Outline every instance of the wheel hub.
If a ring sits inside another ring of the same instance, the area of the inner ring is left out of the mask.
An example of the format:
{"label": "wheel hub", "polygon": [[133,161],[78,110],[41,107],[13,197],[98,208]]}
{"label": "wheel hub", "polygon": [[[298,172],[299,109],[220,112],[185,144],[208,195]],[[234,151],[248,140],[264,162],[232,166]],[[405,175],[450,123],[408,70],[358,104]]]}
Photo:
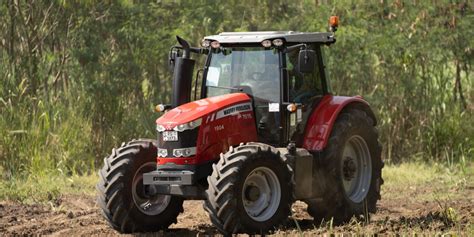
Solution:
{"label": "wheel hub", "polygon": [[251,202],[255,202],[260,196],[260,191],[258,187],[251,185],[249,185],[245,190],[245,195],[246,199],[247,199]]}
{"label": "wheel hub", "polygon": [[280,203],[281,195],[281,190],[280,183],[276,174],[270,169],[266,167],[258,167],[249,173],[249,174],[245,180],[242,189],[242,203],[248,216],[254,220],[261,222],[269,220],[277,211]]}
{"label": "wheel hub", "polygon": [[346,196],[354,202],[359,203],[365,199],[369,190],[371,181],[372,173],[371,155],[366,142],[360,135],[354,135],[347,140],[343,149],[342,160],[340,164],[340,169],[343,186]]}
{"label": "wheel hub", "polygon": [[348,181],[349,181],[355,177],[355,174],[357,170],[357,168],[353,158],[349,157],[346,157],[343,164],[343,171],[344,179]]}
{"label": "wheel hub", "polygon": [[164,211],[169,204],[171,200],[171,196],[167,195],[156,195],[152,196],[147,194],[147,186],[143,185],[143,173],[151,171],[156,167],[156,162],[149,162],[142,165],[135,173],[132,183],[132,197],[136,207],[143,213],[147,215],[157,215]]}

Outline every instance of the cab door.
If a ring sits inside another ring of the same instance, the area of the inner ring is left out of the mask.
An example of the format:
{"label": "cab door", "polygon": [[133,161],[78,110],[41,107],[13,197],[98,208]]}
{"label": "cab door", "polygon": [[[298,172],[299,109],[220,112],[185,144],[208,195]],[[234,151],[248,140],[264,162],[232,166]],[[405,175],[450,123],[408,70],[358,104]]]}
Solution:
{"label": "cab door", "polygon": [[312,44],[308,48],[315,51],[316,55],[315,54],[314,71],[307,73],[302,73],[297,70],[298,59],[299,51],[295,50],[286,54],[286,65],[288,80],[289,102],[297,105],[297,110],[294,112],[288,112],[288,130],[288,137],[290,141],[296,142],[297,147],[301,147],[303,141],[304,130],[306,126],[307,120],[313,109],[317,107],[324,95],[329,93],[326,85],[325,68],[321,50],[321,46],[317,44]]}

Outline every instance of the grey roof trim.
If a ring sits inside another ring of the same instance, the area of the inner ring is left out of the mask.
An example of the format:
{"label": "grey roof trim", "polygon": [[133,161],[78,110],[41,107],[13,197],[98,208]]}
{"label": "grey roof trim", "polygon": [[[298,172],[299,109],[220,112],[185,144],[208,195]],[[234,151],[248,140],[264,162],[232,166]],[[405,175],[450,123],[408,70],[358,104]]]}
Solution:
{"label": "grey roof trim", "polygon": [[204,37],[204,39],[211,40],[216,40],[222,43],[259,43],[265,40],[269,39],[282,38],[287,42],[302,43],[312,43],[316,42],[327,43],[331,43],[335,42],[333,33],[327,32],[305,32],[283,31],[258,31],[254,32],[224,32],[217,35],[213,35]]}

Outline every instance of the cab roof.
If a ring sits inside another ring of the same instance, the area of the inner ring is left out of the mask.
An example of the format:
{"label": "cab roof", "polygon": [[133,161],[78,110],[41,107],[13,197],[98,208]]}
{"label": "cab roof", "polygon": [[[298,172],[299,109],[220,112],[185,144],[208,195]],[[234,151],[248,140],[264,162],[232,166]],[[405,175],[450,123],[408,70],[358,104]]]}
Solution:
{"label": "cab roof", "polygon": [[260,43],[265,40],[270,40],[279,38],[284,40],[288,43],[334,43],[335,39],[333,33],[329,32],[307,32],[285,31],[257,31],[253,32],[223,32],[217,35],[213,35],[204,37],[204,40],[218,41],[221,43]]}

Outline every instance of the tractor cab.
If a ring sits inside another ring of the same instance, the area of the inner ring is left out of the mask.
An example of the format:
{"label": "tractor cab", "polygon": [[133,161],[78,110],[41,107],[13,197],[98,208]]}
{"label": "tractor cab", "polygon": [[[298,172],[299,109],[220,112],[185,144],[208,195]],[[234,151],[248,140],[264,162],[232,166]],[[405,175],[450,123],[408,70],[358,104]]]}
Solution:
{"label": "tractor cab", "polygon": [[[193,50],[207,55],[205,66],[198,72],[202,72],[202,78],[195,78],[195,94],[194,99],[208,98],[233,93],[247,93],[252,99],[252,105],[255,112],[255,123],[259,141],[276,146],[283,146],[292,141],[300,145],[305,126],[303,116],[307,116],[313,107],[317,105],[323,96],[329,92],[323,57],[324,47],[336,42],[333,33],[305,33],[289,31],[268,31],[266,32],[227,32],[205,37],[202,42],[202,48]],[[171,55],[183,55],[180,48],[173,48]],[[173,91],[180,93],[191,93],[191,91],[174,89]],[[197,85],[201,86],[200,95],[197,95]],[[170,58],[173,63],[176,58]],[[184,81],[191,83],[190,79]],[[181,38],[178,42],[184,42]],[[182,77],[177,79],[182,81]]]}

